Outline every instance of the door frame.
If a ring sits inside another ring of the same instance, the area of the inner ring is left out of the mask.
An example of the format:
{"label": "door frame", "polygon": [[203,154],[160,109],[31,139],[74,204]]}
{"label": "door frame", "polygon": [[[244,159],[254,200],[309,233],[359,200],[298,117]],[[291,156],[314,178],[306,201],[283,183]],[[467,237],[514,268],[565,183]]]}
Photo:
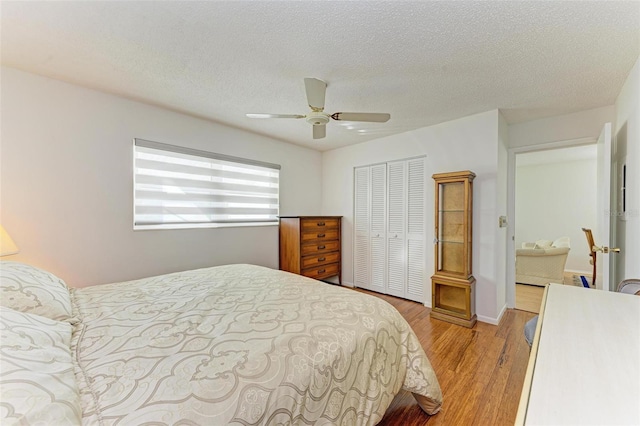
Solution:
{"label": "door frame", "polygon": [[[611,122],[607,122],[603,126],[602,130],[597,140],[597,178],[598,178],[596,195],[597,197],[597,214],[598,224],[596,236],[600,244],[607,247],[612,247],[612,229],[611,231],[612,221],[611,213],[615,208],[612,198],[612,193],[615,193],[615,187],[612,189],[616,179],[612,179],[613,162],[614,158],[612,148],[614,144],[613,137],[613,126]],[[595,288],[608,291],[613,283],[611,279],[615,269],[615,260],[616,253],[607,254],[603,253],[599,258],[598,268],[601,272],[601,278],[599,283],[597,277],[593,277]]]}
{"label": "door frame", "polygon": [[516,155],[525,153],[588,145],[597,143],[597,137],[586,137],[584,138],[579,138],[519,147],[508,148],[507,179],[507,216],[508,218],[506,238],[506,253],[507,257],[506,262],[506,300],[508,308],[515,308],[515,226],[517,218],[515,216],[515,199]]}

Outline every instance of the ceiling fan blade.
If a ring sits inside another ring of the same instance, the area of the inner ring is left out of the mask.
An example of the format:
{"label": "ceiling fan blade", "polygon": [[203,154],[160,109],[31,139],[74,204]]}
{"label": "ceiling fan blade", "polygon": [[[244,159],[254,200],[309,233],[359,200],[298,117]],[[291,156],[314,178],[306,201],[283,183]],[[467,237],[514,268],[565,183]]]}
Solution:
{"label": "ceiling fan blade", "polygon": [[331,118],[338,121],[347,121],[370,122],[387,122],[390,118],[390,114],[386,113],[365,113],[343,112],[338,112],[331,115]]}
{"label": "ceiling fan blade", "polygon": [[326,137],[326,125],[313,125],[313,139],[320,139]]}
{"label": "ceiling fan blade", "polygon": [[325,82],[321,80],[313,78],[304,78],[305,85],[308,104],[312,109],[323,111],[325,104],[325,95],[327,86]]}
{"label": "ceiling fan blade", "polygon": [[277,114],[255,113],[248,113],[245,115],[249,118],[292,118],[297,119],[306,117],[305,115],[293,114]]}

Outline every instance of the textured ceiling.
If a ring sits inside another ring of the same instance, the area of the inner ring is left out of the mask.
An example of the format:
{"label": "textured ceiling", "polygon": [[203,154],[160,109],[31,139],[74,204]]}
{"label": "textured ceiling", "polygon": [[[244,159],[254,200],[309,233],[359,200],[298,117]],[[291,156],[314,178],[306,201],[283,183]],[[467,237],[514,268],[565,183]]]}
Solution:
{"label": "textured ceiling", "polygon": [[[1,2],[1,64],[177,110],[319,150],[335,148],[498,108],[511,123],[613,104],[628,73],[638,57],[640,41],[640,2],[636,1],[509,1],[418,1],[313,1],[108,2],[88,1],[62,2]],[[312,140],[312,127],[303,120],[272,119],[260,120],[245,118],[247,112],[307,114],[303,77],[317,77],[328,82],[326,112],[389,112],[392,119],[386,123],[360,123],[349,127],[337,122],[328,123],[326,139]]]}

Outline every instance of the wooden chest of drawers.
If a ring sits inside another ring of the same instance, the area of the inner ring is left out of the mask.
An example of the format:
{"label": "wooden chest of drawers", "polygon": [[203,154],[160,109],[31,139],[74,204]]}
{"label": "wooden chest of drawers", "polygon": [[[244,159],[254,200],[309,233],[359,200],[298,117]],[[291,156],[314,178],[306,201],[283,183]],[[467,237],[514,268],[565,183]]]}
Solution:
{"label": "wooden chest of drawers", "polygon": [[339,277],[337,282],[341,283],[341,216],[281,216],[279,234],[279,269],[319,280],[335,276]]}

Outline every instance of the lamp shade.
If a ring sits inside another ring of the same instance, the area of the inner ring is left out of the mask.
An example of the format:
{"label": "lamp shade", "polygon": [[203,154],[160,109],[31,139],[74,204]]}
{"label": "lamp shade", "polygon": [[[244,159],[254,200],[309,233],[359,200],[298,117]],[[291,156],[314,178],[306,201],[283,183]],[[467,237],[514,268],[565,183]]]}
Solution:
{"label": "lamp shade", "polygon": [[5,256],[15,254],[19,252],[19,250],[12,239],[6,231],[2,225],[0,225],[0,256]]}

